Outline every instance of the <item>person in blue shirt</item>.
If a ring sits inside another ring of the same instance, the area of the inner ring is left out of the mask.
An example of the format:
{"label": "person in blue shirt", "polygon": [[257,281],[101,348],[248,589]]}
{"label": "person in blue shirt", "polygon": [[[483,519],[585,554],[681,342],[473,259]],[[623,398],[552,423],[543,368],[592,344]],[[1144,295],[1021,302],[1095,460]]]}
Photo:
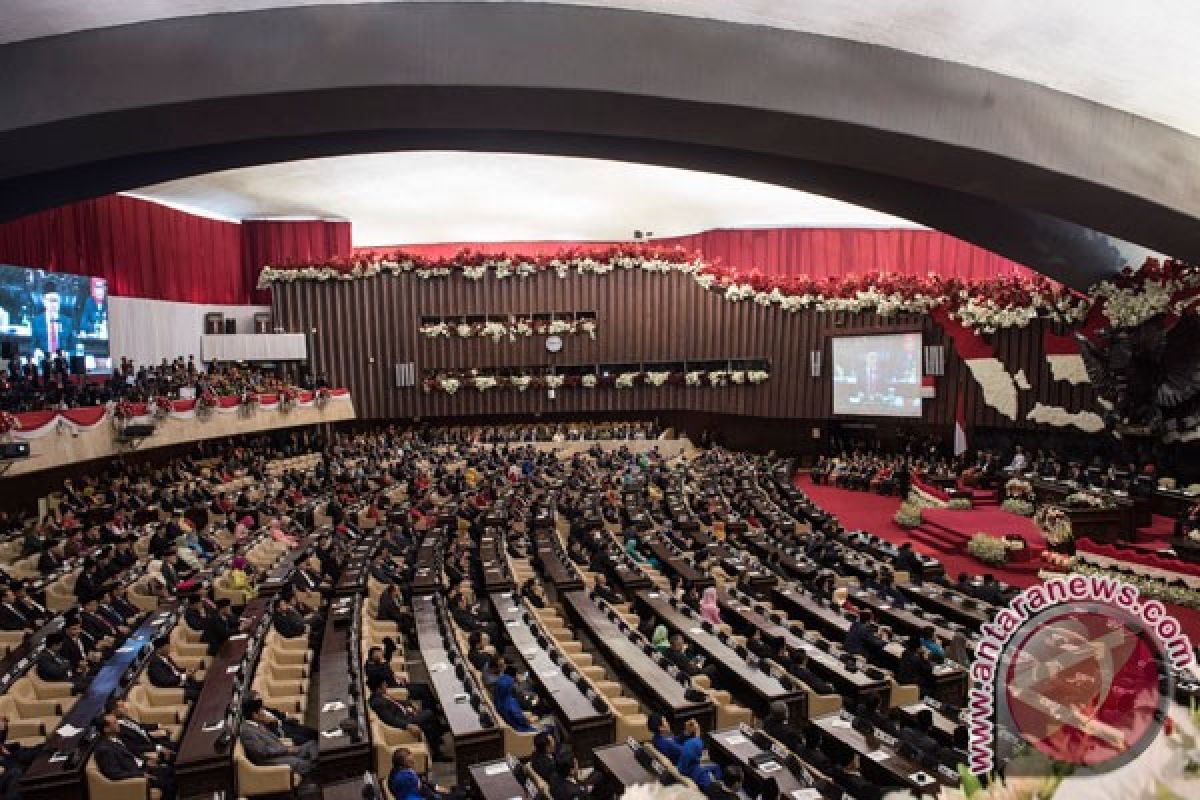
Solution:
{"label": "person in blue shirt", "polygon": [[930,655],[931,659],[934,664],[939,664],[945,661],[946,656],[945,651],[937,640],[934,627],[926,627],[923,631],[921,637],[921,644]]}
{"label": "person in blue shirt", "polygon": [[408,749],[400,747],[393,754],[393,765],[388,778],[388,788],[395,800],[426,800],[422,790],[421,779],[414,769],[412,754]]}
{"label": "person in blue shirt", "polygon": [[668,722],[660,714],[654,713],[649,716],[648,723],[649,730],[652,734],[652,743],[657,751],[673,763],[677,762],[682,751],[683,736],[676,736],[671,730]]}
{"label": "person in blue shirt", "polygon": [[703,762],[705,747],[699,724],[693,717],[685,723],[683,740],[680,754],[675,763],[677,770],[683,775],[693,780],[702,792],[715,781],[721,779],[722,773],[719,765]]}
{"label": "person in blue shirt", "polygon": [[520,704],[515,692],[515,667],[509,666],[496,680],[493,686],[493,700],[497,713],[510,727],[519,732],[533,732],[537,730],[530,722],[528,717]]}

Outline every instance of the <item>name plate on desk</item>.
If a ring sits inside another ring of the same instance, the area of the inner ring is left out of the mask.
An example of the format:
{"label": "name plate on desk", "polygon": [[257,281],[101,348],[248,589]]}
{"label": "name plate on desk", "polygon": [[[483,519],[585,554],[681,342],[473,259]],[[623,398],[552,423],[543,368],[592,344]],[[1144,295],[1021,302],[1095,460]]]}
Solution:
{"label": "name plate on desk", "polygon": [[881,762],[888,760],[892,754],[885,750],[880,749],[871,752],[867,755],[872,761]]}

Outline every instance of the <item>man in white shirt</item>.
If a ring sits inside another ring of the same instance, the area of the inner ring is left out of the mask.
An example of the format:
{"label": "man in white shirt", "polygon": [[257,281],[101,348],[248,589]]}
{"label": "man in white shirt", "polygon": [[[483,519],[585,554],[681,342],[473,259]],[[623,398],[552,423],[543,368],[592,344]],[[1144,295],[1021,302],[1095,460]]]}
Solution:
{"label": "man in white shirt", "polygon": [[1006,469],[1006,471],[1012,474],[1021,474],[1027,469],[1027,458],[1021,446],[1017,445],[1012,460]]}

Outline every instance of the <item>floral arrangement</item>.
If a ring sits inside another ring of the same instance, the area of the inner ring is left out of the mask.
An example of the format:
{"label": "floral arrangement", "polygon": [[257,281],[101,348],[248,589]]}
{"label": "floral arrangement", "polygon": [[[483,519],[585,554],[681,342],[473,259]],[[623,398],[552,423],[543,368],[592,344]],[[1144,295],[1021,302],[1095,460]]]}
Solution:
{"label": "floral arrangement", "polygon": [[154,417],[160,420],[166,419],[169,415],[173,408],[172,402],[169,397],[163,395],[154,397],[152,404],[152,409]]}
{"label": "floral arrangement", "polygon": [[526,375],[518,375],[510,377],[509,383],[512,387],[522,392],[527,390],[531,384],[533,379],[532,376]]}
{"label": "floral arrangement", "polygon": [[580,383],[583,388],[591,389],[596,387],[598,380],[594,374],[589,374],[581,376]]}
{"label": "floral arrangement", "polygon": [[746,372],[746,377],[748,382],[753,385],[757,385],[766,381],[769,377],[769,372],[762,370],[750,370]]}
{"label": "floral arrangement", "polygon": [[685,374],[685,383],[689,386],[700,386],[706,374],[702,371],[691,371]]}
{"label": "floral arrangement", "polygon": [[278,392],[280,411],[287,412],[291,410],[296,406],[298,399],[298,394],[296,390],[290,387],[285,387]]}
{"label": "floral arrangement", "polygon": [[113,404],[111,411],[114,420],[119,423],[126,422],[134,417],[134,408],[132,403],[127,400],[121,400]]}
{"label": "floral arrangement", "polygon": [[332,399],[332,393],[329,388],[323,387],[316,390],[314,399],[315,405],[317,409],[324,409]]}
{"label": "floral arrangement", "polygon": [[1045,505],[1037,511],[1034,517],[1034,523],[1044,535],[1048,544],[1055,546],[1063,546],[1069,544],[1073,539],[1073,529],[1070,519],[1065,510],[1060,507],[1051,505]]}
{"label": "floral arrangement", "polygon": [[949,500],[946,507],[952,510],[972,510],[972,502],[970,498],[962,497],[957,497]]}
{"label": "floral arrangement", "polygon": [[905,501],[899,508],[893,517],[894,521],[899,527],[907,529],[918,527],[923,521],[921,505]]}
{"label": "floral arrangement", "polygon": [[482,393],[499,385],[498,378],[488,375],[476,375],[473,379],[472,383],[477,390]]}
{"label": "floral arrangement", "polygon": [[1009,546],[1005,539],[982,532],[974,534],[968,542],[967,547],[968,553],[983,563],[991,565],[1002,565],[1007,563]]}
{"label": "floral arrangement", "polygon": [[498,343],[506,338],[511,342],[517,341],[518,337],[585,334],[592,339],[596,338],[597,325],[594,319],[574,320],[559,319],[548,321],[538,320],[528,317],[523,317],[506,322],[498,320],[491,320],[479,323],[458,322],[452,325],[444,321],[423,323],[418,329],[420,334],[427,338],[449,338],[453,336],[460,338],[487,337]]}
{"label": "floral arrangement", "polygon": [[706,372],[706,377],[710,386],[718,387],[726,385],[726,382],[730,373],[726,371],[718,370]]}
{"label": "floral arrangement", "polygon": [[1062,502],[1065,507],[1072,508],[1105,509],[1116,508],[1116,501],[1106,495],[1084,491],[1068,494]]}
{"label": "floral arrangement", "polygon": [[814,311],[874,312],[886,316],[904,313],[926,314],[940,308],[973,331],[988,333],[1004,328],[1024,327],[1037,317],[1067,324],[1079,323],[1097,306],[1114,326],[1132,326],[1157,313],[1180,310],[1190,289],[1200,284],[1200,272],[1178,262],[1148,260],[1140,270],[1123,273],[1118,279],[1100,284],[1085,296],[1042,277],[1001,277],[972,282],[930,274],[924,278],[876,272],[819,280],[803,275],[767,275],[707,262],[681,248],[663,248],[650,245],[618,245],[605,248],[576,248],[539,256],[518,256],[463,250],[449,257],[427,258],[400,251],[388,254],[263,268],[258,279],[260,288],[283,282],[363,279],[383,274],[413,274],[422,279],[444,278],[457,274],[468,280],[519,278],[543,274],[608,274],[619,269],[638,269],[657,274],[678,272],[689,276],[704,289],[719,292],[728,302],[748,302],[789,312]]}
{"label": "floral arrangement", "polygon": [[635,372],[625,372],[617,375],[615,381],[615,387],[619,389],[634,388],[641,373]]}
{"label": "floral arrangement", "polygon": [[644,380],[647,385],[658,387],[662,386],[667,382],[671,375],[670,371],[653,371],[644,373]]}
{"label": "floral arrangement", "polygon": [[[1174,585],[1158,578],[1143,574],[1125,572],[1098,566],[1077,557],[1069,562],[1067,571],[1088,575],[1105,576],[1128,583],[1136,587],[1143,599],[1155,599],[1165,603],[1169,603],[1195,609],[1200,609],[1200,591],[1181,584]],[[1044,577],[1053,577],[1053,573],[1046,572]]]}
{"label": "floral arrangement", "polygon": [[1034,501],[1035,497],[1030,482],[1019,478],[1012,478],[1005,483],[1005,498],[1001,505],[1003,511],[1027,517],[1033,516],[1035,509]]}
{"label": "floral arrangement", "polygon": [[543,378],[543,382],[547,389],[554,389],[561,388],[565,382],[565,376],[556,374],[552,375],[548,375]]}
{"label": "floral arrangement", "polygon": [[16,416],[6,411],[0,411],[0,436],[6,436],[14,431],[20,430],[21,426],[20,421]]}
{"label": "floral arrangement", "polygon": [[1009,497],[1004,499],[1001,504],[1001,509],[1009,513],[1027,517],[1033,516],[1035,512],[1035,507],[1033,503],[1022,499]]}
{"label": "floral arrangement", "polygon": [[428,338],[449,337],[451,332],[448,324],[444,322],[430,323],[421,325],[419,329],[420,334]]}

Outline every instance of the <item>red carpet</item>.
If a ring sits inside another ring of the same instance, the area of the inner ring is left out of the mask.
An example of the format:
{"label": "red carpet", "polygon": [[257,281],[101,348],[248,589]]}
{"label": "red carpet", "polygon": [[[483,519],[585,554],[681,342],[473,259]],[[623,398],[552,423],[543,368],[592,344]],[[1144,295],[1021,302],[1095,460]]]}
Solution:
{"label": "red carpet", "polygon": [[[797,482],[798,487],[809,495],[816,504],[837,516],[847,530],[861,529],[896,543],[911,542],[915,550],[936,557],[943,565],[951,581],[961,573],[974,575],[986,572],[994,575],[997,579],[1015,586],[1025,587],[1038,583],[1037,570],[1043,565],[1040,559],[1031,560],[1027,566],[1022,564],[997,567],[983,565],[965,552],[965,541],[952,547],[950,540],[930,533],[931,526],[911,531],[896,526],[893,517],[900,504],[899,498],[823,486],[813,485],[805,473]],[[1025,537],[1026,529],[1020,529],[1014,518],[1033,528],[1030,520],[988,507],[967,512],[935,511],[938,517],[951,514],[961,515],[963,522],[953,521],[959,527],[971,520],[980,520],[982,515],[1003,515],[993,519],[1002,520],[1014,530],[980,529],[993,534],[1018,533]],[[1173,616],[1179,621],[1194,643],[1200,642],[1200,610],[1168,605]],[[1042,541],[1041,533],[1037,532],[1037,544]]]}

